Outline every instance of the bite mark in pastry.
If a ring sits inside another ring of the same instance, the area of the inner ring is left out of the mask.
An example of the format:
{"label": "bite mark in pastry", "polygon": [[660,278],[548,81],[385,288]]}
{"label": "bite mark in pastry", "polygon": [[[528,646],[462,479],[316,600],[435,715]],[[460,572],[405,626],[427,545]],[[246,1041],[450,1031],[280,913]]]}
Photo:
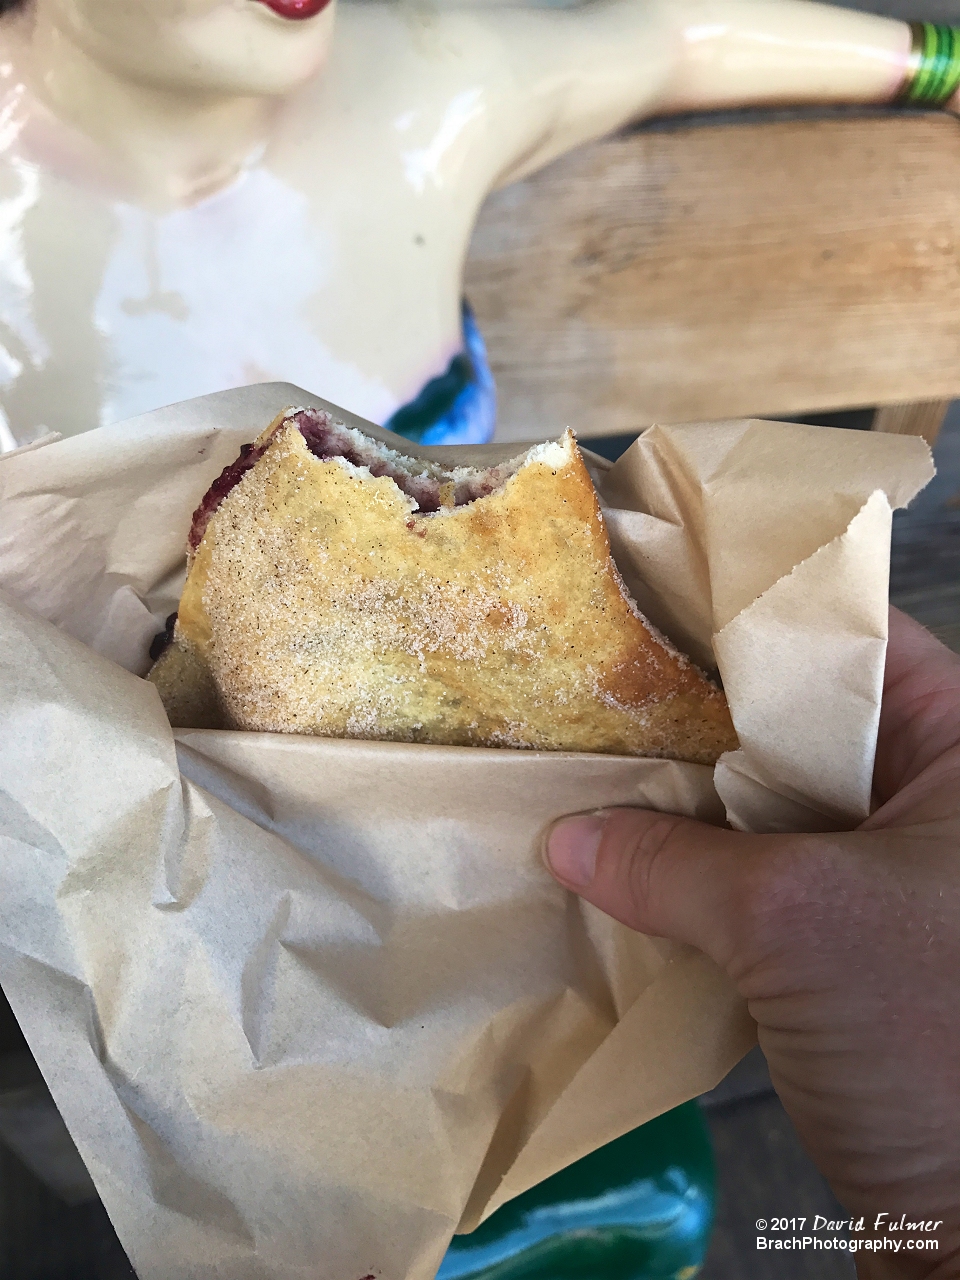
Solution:
{"label": "bite mark in pastry", "polygon": [[444,468],[402,455],[317,410],[287,410],[215,482],[196,512],[190,538],[190,566],[171,644],[151,671],[174,723],[371,739],[660,756],[710,764],[737,742],[723,694],[651,627],[630,599],[612,559],[597,496],[571,432],[490,470]]}

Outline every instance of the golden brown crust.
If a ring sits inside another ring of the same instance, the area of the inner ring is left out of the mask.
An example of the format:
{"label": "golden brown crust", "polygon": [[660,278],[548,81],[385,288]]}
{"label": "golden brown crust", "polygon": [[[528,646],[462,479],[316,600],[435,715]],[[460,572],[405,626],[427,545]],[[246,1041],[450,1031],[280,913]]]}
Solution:
{"label": "golden brown crust", "polygon": [[161,655],[149,673],[148,678],[157,688],[172,727],[195,728],[223,728],[226,723],[226,717],[217,687],[209,668],[195,647],[181,640],[175,640]]}
{"label": "golden brown crust", "polygon": [[[314,458],[294,423],[280,425],[259,461],[230,492],[210,520],[191,567],[180,607],[174,644],[209,673],[223,703],[226,725],[248,729],[446,744],[500,746],[658,756],[708,763],[737,744],[724,697],[695,666],[660,639],[631,604],[615,567],[595,492],[570,432],[560,442],[536,448],[500,490],[464,505],[423,515],[388,476],[377,477],[338,458]],[[167,659],[182,672],[182,659]]]}

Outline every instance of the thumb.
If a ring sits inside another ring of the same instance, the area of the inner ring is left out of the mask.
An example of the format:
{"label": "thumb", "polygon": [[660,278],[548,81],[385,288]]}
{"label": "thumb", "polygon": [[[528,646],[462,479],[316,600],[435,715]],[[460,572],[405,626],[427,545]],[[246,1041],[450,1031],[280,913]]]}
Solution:
{"label": "thumb", "polygon": [[550,827],[545,840],[545,859],[553,875],[565,886],[621,922],[639,931],[691,943],[726,968],[735,954],[739,923],[749,908],[751,882],[770,838],[739,833],[673,815],[628,808],[600,811],[563,818]]}

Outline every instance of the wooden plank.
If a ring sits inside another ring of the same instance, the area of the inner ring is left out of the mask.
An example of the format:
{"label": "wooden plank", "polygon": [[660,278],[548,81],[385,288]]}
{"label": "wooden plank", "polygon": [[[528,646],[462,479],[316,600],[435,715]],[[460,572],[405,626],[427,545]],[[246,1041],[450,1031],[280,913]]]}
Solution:
{"label": "wooden plank", "polygon": [[922,113],[879,117],[719,124],[628,134],[580,149],[533,177],[493,195],[482,210],[466,265],[466,288],[486,337],[500,393],[500,439],[542,438],[569,423],[585,436],[635,432],[648,423],[757,415],[781,418],[806,411],[951,398],[960,392],[960,123],[951,117]]}
{"label": "wooden plank", "polygon": [[950,403],[947,399],[886,405],[878,409],[874,417],[871,429],[879,432],[920,436],[932,447],[938,436]]}

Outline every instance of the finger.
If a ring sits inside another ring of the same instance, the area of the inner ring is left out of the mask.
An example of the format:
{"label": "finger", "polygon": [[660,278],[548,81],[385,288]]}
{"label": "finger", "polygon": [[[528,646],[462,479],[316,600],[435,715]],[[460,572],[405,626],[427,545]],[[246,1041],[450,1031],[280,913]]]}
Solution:
{"label": "finger", "polygon": [[691,943],[725,967],[733,956],[738,927],[756,862],[770,841],[767,837],[746,835],[684,818],[637,809],[617,809],[560,819],[546,835],[545,854],[548,867],[560,882],[624,924],[643,932]]}
{"label": "finger", "polygon": [[890,609],[889,634],[874,783],[878,799],[884,801],[908,784],[933,761],[960,742],[960,656],[954,654],[921,625],[895,608]]}

